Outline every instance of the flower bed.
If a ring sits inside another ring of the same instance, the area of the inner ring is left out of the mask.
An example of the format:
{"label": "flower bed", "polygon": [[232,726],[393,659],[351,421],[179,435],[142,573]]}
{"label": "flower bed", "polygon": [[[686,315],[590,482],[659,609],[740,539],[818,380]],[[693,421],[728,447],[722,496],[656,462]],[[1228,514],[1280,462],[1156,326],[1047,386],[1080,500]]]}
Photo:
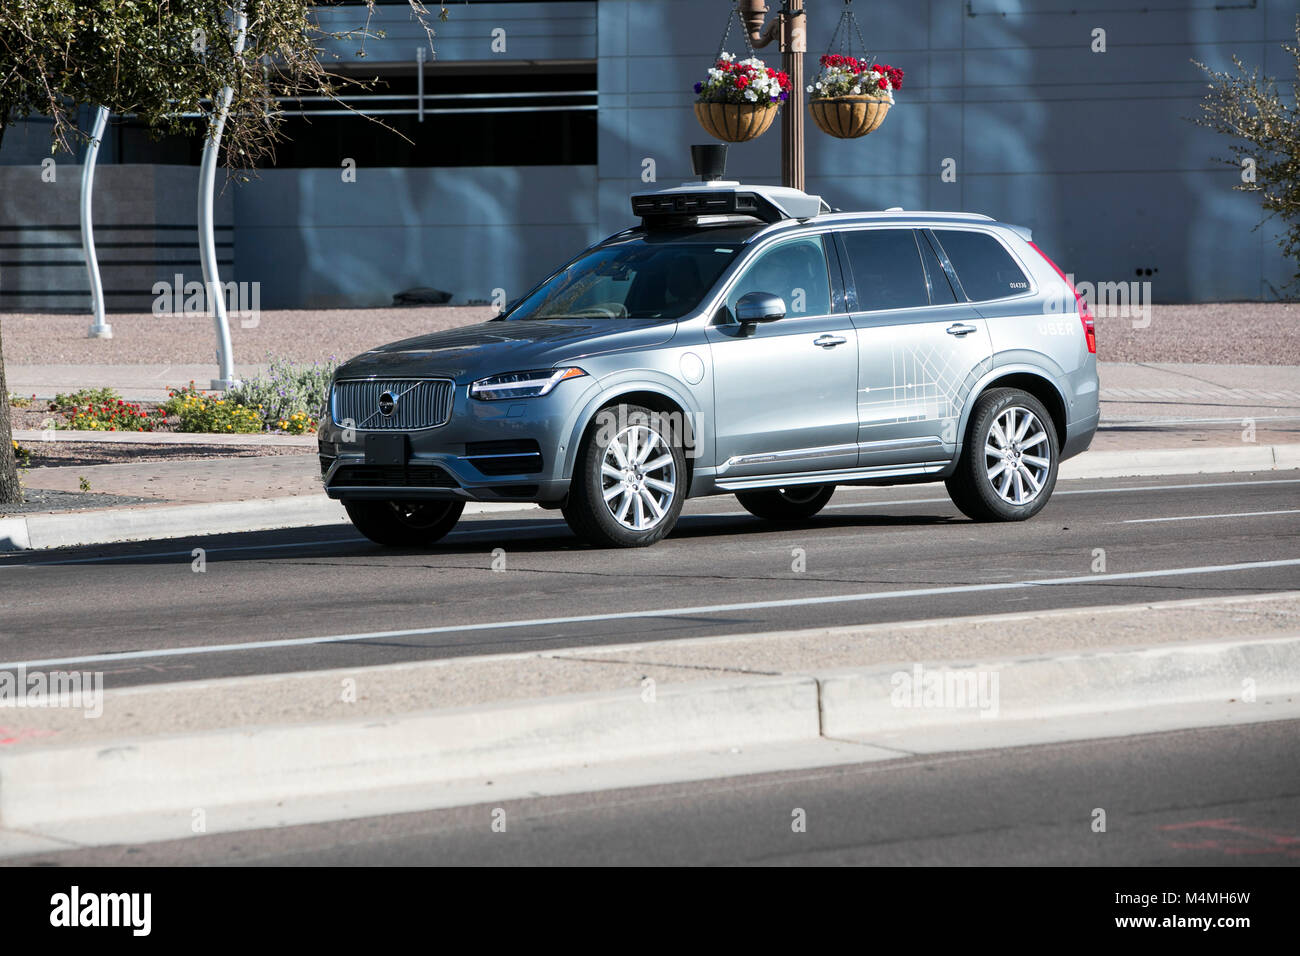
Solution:
{"label": "flower bed", "polygon": [[100,404],[72,405],[59,408],[52,403],[49,410],[62,412],[63,419],[54,423],[53,428],[57,430],[80,430],[136,432],[153,432],[165,423],[165,413],[160,410],[151,413],[138,404],[117,400]]}

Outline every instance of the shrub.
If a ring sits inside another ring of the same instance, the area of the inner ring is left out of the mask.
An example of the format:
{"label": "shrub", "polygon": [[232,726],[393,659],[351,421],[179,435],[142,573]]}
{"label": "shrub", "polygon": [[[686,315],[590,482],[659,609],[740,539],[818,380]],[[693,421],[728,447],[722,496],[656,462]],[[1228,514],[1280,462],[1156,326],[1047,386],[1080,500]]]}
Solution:
{"label": "shrub", "polygon": [[257,409],[266,427],[296,434],[315,431],[317,417],[327,398],[330,382],[338,363],[332,362],[307,364],[272,358],[268,372],[247,381],[226,393],[228,399],[250,409]]}
{"label": "shrub", "polygon": [[108,387],[101,388],[83,388],[69,394],[58,393],[48,407],[49,411],[64,411],[81,406],[101,406],[119,403],[121,398],[114,388]]}
{"label": "shrub", "polygon": [[179,431],[197,433],[255,433],[263,430],[263,421],[259,411],[228,400],[196,395],[188,395],[181,399],[176,411],[179,418]]}
{"label": "shrub", "polygon": [[13,451],[17,464],[19,468],[26,468],[30,467],[32,459],[31,452],[19,444],[16,440],[12,440]]}
{"label": "shrub", "polygon": [[10,393],[8,397],[9,404],[13,407],[18,408],[26,408],[30,407],[35,396],[25,397]]}
{"label": "shrub", "polygon": [[179,415],[181,408],[187,398],[205,398],[204,394],[196,388],[194,380],[190,380],[188,385],[177,388],[169,388],[168,394],[169,398],[160,406],[167,415]]}
{"label": "shrub", "polygon": [[84,406],[74,405],[61,408],[64,419],[54,424],[56,430],[81,430],[143,432],[153,431],[165,423],[165,414],[161,409],[152,414],[144,411],[140,405],[117,400],[111,403],[93,404]]}

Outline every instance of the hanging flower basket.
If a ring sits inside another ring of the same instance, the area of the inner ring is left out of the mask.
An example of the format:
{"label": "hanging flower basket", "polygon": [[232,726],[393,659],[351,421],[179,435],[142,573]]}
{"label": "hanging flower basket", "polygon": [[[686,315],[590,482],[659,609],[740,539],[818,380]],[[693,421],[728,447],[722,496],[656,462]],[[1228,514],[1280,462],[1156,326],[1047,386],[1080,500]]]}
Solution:
{"label": "hanging flower basket", "polygon": [[894,102],[893,91],[901,88],[904,71],[887,65],[872,65],[851,56],[829,54],[821,57],[821,71],[807,89],[810,94],[809,109],[815,123],[824,133],[839,138],[856,138],[871,133],[880,126]]}
{"label": "hanging flower basket", "polygon": [[809,110],[814,122],[824,133],[839,138],[857,138],[874,131],[881,125],[890,108],[889,101],[875,97],[849,95],[842,97],[810,99]]}
{"label": "hanging flower basket", "polygon": [[772,125],[780,106],[789,96],[790,82],[787,74],[767,67],[760,58],[752,57],[738,62],[732,54],[722,52],[705,79],[695,84],[696,95],[695,114],[702,127],[714,138],[728,142],[745,142],[761,135]]}

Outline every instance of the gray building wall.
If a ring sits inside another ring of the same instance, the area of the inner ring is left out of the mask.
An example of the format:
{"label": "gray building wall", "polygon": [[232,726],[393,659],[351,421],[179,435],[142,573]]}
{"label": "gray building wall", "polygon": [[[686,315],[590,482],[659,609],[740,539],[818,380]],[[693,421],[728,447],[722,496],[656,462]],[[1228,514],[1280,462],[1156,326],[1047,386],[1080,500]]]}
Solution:
{"label": "gray building wall", "polygon": [[[808,188],[839,208],[964,209],[1023,224],[1067,271],[1092,282],[1132,280],[1149,268],[1155,302],[1273,299],[1293,271],[1275,246],[1276,224],[1254,229],[1262,216],[1256,198],[1233,191],[1239,172],[1215,160],[1227,155],[1227,140],[1190,122],[1206,84],[1191,59],[1224,68],[1233,53],[1289,83],[1293,66],[1279,44],[1292,39],[1297,0],[1250,0],[1217,6],[1210,0],[1168,0],[1144,8],[1095,0],[865,0],[855,5],[871,53],[907,71],[898,104],[878,131],[860,140],[836,141],[807,123]],[[653,158],[658,186],[690,179],[688,145],[708,140],[693,118],[691,85],[707,70],[721,35],[730,0],[602,0],[598,3],[478,3],[450,5],[451,20],[437,25],[438,61],[450,65],[596,60],[599,91],[598,167],[360,168],[356,183],[343,183],[331,156],[321,169],[263,170],[258,180],[226,189],[233,229],[235,274],[222,278],[262,282],[262,307],[379,305],[409,286],[432,286],[456,293],[456,302],[489,298],[498,287],[511,297],[582,246],[629,223],[628,192],[646,189],[644,160]],[[38,235],[31,228],[76,223],[75,195],[23,191],[49,147],[44,123],[11,129],[0,151],[0,291],[29,251],[5,237]],[[111,225],[141,224],[141,197],[154,197],[153,223],[193,224],[193,199],[181,189],[159,204],[157,187],[112,191],[112,132],[101,155],[96,217],[101,246]],[[370,25],[387,35],[366,40],[368,63],[412,62],[422,34],[403,4],[385,4]],[[779,124],[759,140],[731,148],[729,175],[759,183],[779,181]],[[813,74],[844,5],[830,0],[810,0],[808,75]],[[326,27],[350,26],[361,7],[327,10]],[[34,288],[54,277],[22,267],[17,278]],[[1106,53],[1091,52],[1096,28],[1106,30]],[[956,161],[956,182],[939,178],[945,158]],[[493,30],[505,29],[506,52],[492,51]],[[350,60],[358,43],[342,40],[336,53]],[[77,178],[61,162],[60,189]],[[780,54],[770,46],[759,53],[776,66]],[[0,309],[17,307],[0,294]]]}
{"label": "gray building wall", "polygon": [[[160,280],[175,286],[178,273],[184,282],[203,282],[197,243],[198,168],[156,165],[97,165],[92,207],[95,241],[107,311],[149,311],[155,299],[153,288]],[[40,164],[0,165],[0,311],[53,310],[72,312],[90,311],[92,301],[79,228],[81,164],[57,158],[53,182],[43,179]],[[218,261],[224,281],[234,280],[233,202],[229,190],[214,201],[214,232]]]}
{"label": "gray building wall", "polygon": [[340,170],[265,170],[259,178],[234,190],[236,270],[241,281],[261,281],[262,308],[372,306],[391,305],[393,294],[412,287],[434,287],[454,294],[454,302],[490,301],[496,288],[508,299],[516,297],[560,257],[584,248],[595,236],[595,167],[540,166],[455,169],[392,168],[356,170],[356,182],[344,182]]}

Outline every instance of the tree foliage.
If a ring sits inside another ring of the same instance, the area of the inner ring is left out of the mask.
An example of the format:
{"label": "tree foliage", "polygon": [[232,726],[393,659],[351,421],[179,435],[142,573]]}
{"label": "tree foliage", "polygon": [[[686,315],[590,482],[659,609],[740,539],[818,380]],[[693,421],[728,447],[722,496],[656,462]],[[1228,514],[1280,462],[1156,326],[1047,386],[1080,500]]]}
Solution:
{"label": "tree foliage", "polygon": [[1273,79],[1262,75],[1258,67],[1248,68],[1234,55],[1233,70],[1219,72],[1193,60],[1210,78],[1209,91],[1201,102],[1201,114],[1196,123],[1232,137],[1234,141],[1229,148],[1234,158],[1224,161],[1247,173],[1235,189],[1257,194],[1269,218],[1280,217],[1287,227],[1279,243],[1285,254],[1296,263],[1296,273],[1287,288],[1300,290],[1300,107],[1300,16],[1296,19],[1296,46],[1282,45],[1295,59],[1296,76],[1291,85],[1291,105],[1285,101]]}
{"label": "tree foliage", "polygon": [[[355,38],[362,58],[375,0],[358,9],[358,24],[344,32],[322,30],[316,14],[320,8],[339,5],[325,0],[8,0],[0,8],[0,138],[5,125],[35,113],[52,119],[52,150],[70,150],[84,133],[76,127],[76,109],[84,105],[105,106],[117,114],[131,113],[158,134],[207,130],[220,90],[230,86],[233,96],[223,137],[227,166],[252,169],[271,155],[281,136],[277,104],[282,98],[321,97],[337,101],[341,92],[367,84],[331,71],[324,41]],[[232,10],[237,5],[247,18],[244,49],[236,56]],[[434,33],[421,0],[408,0],[412,13],[424,28],[432,48]]]}

